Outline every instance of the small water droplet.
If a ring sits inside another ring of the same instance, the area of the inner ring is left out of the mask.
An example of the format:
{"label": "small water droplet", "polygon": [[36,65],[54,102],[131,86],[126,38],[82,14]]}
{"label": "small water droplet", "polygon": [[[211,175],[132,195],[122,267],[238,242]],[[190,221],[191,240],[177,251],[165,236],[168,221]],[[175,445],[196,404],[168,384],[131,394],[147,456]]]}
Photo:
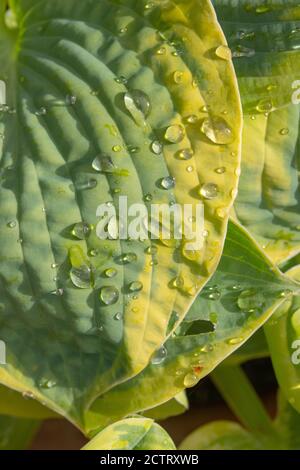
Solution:
{"label": "small water droplet", "polygon": [[97,172],[112,173],[115,171],[115,166],[111,158],[107,155],[101,155],[103,156],[98,156],[93,160],[92,165],[93,169],[97,171]]}
{"label": "small water droplet", "polygon": [[245,47],[241,45],[237,45],[236,47],[232,49],[232,57],[234,58],[238,58],[247,57],[249,58],[254,56],[255,54],[255,50],[250,48]]}
{"label": "small water droplet", "polygon": [[137,261],[137,255],[134,253],[129,253],[122,255],[121,259],[123,263],[127,264]]}
{"label": "small water droplet", "polygon": [[167,356],[167,349],[163,346],[157,350],[153,355],[151,359],[151,364],[156,365],[163,363]]}
{"label": "small water droplet", "polygon": [[84,222],[80,222],[76,224],[75,224],[72,230],[72,235],[78,239],[82,240],[86,239],[90,235],[92,226]]}
{"label": "small water droplet", "polygon": [[226,167],[220,167],[216,169],[215,172],[220,175],[225,173],[226,171]]}
{"label": "small water droplet", "polygon": [[184,139],[185,133],[184,128],[180,125],[171,125],[166,129],[165,136],[166,141],[167,141],[173,144],[176,144],[180,142]]}
{"label": "small water droplet", "polygon": [[39,386],[42,388],[46,389],[50,389],[56,386],[57,385],[55,381],[53,380],[47,379],[49,380],[45,380],[41,382],[40,382]]}
{"label": "small water droplet", "polygon": [[52,269],[57,269],[59,265],[56,263],[52,263],[51,266]]}
{"label": "small water droplet", "polygon": [[144,196],[144,200],[147,202],[151,202],[153,198],[151,194],[148,194]]}
{"label": "small water droplet", "polygon": [[111,278],[115,277],[118,273],[117,269],[113,268],[109,268],[105,270],[104,273],[107,278]]}
{"label": "small water droplet", "polygon": [[241,343],[241,341],[242,343],[244,339],[240,337],[234,337],[236,338],[232,338],[228,340],[227,339],[227,344],[230,345],[236,345]]}
{"label": "small water droplet", "polygon": [[88,253],[90,257],[96,257],[99,253],[99,251],[97,249],[93,248],[91,249],[90,249]]}
{"label": "small water droplet", "polygon": [[181,160],[188,160],[192,158],[194,154],[194,153],[192,149],[181,149],[183,150],[179,151],[178,155]]}
{"label": "small water droplet", "polygon": [[219,290],[215,290],[208,295],[209,300],[213,300],[214,301],[219,300],[221,296],[221,292]]}
{"label": "small water droplet", "polygon": [[159,55],[165,55],[166,53],[166,48],[167,47],[161,46],[156,50],[156,54]]}
{"label": "small water droplet", "polygon": [[122,318],[122,314],[119,312],[114,315],[114,319],[117,321],[120,321]]}
{"label": "small water droplet", "polygon": [[163,147],[162,143],[160,141],[156,140],[154,140],[151,145],[151,149],[154,154],[158,155],[162,153]]}
{"label": "small water droplet", "polygon": [[164,178],[160,181],[160,185],[163,189],[168,190],[173,189],[175,186],[176,182],[174,177],[169,176]]}
{"label": "small water droplet", "polygon": [[156,246],[150,246],[146,248],[145,252],[149,255],[153,255],[157,254],[158,249],[157,248]]}
{"label": "small water droplet", "polygon": [[39,108],[35,113],[35,115],[40,116],[46,115],[47,113],[47,111],[45,107],[44,107]]}
{"label": "small water droplet", "polygon": [[264,304],[264,297],[262,293],[255,290],[256,289],[251,288],[243,291],[241,293],[238,298],[237,302],[238,306],[242,311],[247,312],[252,309],[257,309],[261,308]]}
{"label": "small water droplet", "polygon": [[176,84],[181,84],[183,80],[184,75],[183,72],[177,71],[176,70],[173,74],[173,79]]}
{"label": "small water droplet", "polygon": [[259,101],[256,106],[257,111],[261,113],[267,113],[271,112],[274,108],[273,103],[270,99],[263,99]]}
{"label": "small water droplet", "polygon": [[77,97],[74,95],[67,95],[66,97],[66,101],[67,105],[68,105],[72,106],[76,104],[77,100]]}
{"label": "small water droplet", "polygon": [[208,139],[214,143],[220,145],[228,145],[234,141],[234,137],[232,129],[224,119],[219,117],[211,117],[204,120],[202,124],[201,129],[202,133],[205,134]]}
{"label": "small water droplet", "polygon": [[219,189],[217,185],[213,183],[207,183],[203,185],[202,185],[199,192],[202,197],[209,200],[215,199],[218,195],[219,191]]}
{"label": "small water droplet", "polygon": [[228,60],[227,61],[231,60],[232,55],[229,47],[225,45],[220,45],[215,51],[216,56],[224,60]]}
{"label": "small water droplet", "polygon": [[133,281],[135,282],[130,283],[129,288],[130,291],[133,292],[137,292],[142,290],[143,289],[143,285],[142,283],[138,281]]}
{"label": "small water droplet", "polygon": [[184,287],[184,278],[182,276],[178,276],[171,281],[173,287],[180,289]]}
{"label": "small water droplet", "polygon": [[284,136],[288,135],[289,133],[289,129],[287,128],[283,128],[280,130],[280,134]]}
{"label": "small water droplet", "polygon": [[184,378],[184,386],[187,388],[191,388],[197,384],[199,380],[199,377],[194,373],[188,373]]}
{"label": "small water droplet", "polygon": [[290,296],[293,292],[289,289],[284,289],[286,290],[282,290],[279,294],[280,299],[281,298],[285,298]]}
{"label": "small water droplet", "polygon": [[199,121],[199,117],[197,115],[193,114],[190,114],[192,115],[187,116],[186,121],[189,124],[195,124]]}
{"label": "small water droplet", "polygon": [[102,302],[106,305],[112,305],[118,302],[119,298],[119,292],[117,288],[113,286],[105,286],[101,288],[100,293],[100,298]]}
{"label": "small water droplet", "polygon": [[128,81],[126,77],[121,75],[121,76],[115,78],[115,80],[118,84],[122,84],[125,85],[129,82]]}
{"label": "small water droplet", "polygon": [[16,221],[10,221],[7,225],[8,228],[15,228],[17,224]]}

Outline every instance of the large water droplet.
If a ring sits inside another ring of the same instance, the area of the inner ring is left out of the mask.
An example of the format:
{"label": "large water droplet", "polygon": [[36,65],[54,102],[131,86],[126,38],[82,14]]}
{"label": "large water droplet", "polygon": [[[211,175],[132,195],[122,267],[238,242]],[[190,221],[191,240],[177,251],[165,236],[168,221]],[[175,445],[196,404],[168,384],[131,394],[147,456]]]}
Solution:
{"label": "large water droplet", "polygon": [[207,183],[203,185],[202,185],[199,192],[202,197],[209,200],[215,199],[218,195],[219,191],[219,189],[217,185],[213,183]]}
{"label": "large water droplet", "polygon": [[163,178],[160,182],[160,184],[163,189],[168,190],[173,189],[175,186],[175,178],[170,176]]}
{"label": "large water droplet", "polygon": [[225,45],[220,45],[215,51],[216,56],[224,60],[231,60],[232,55],[229,47]]}
{"label": "large water droplet", "polygon": [[261,292],[257,292],[255,289],[251,288],[243,291],[242,292],[239,296],[237,302],[238,306],[242,311],[247,312],[252,311],[250,310],[261,308],[264,304],[264,297],[262,293]]}
{"label": "large water droplet", "polygon": [[163,147],[162,143],[160,141],[156,140],[154,140],[151,145],[151,149],[154,154],[158,155],[162,153]]}
{"label": "large water droplet", "polygon": [[113,173],[115,170],[115,166],[111,158],[107,155],[100,155],[102,156],[98,156],[93,160],[92,165],[93,169],[99,172],[109,173]]}
{"label": "large water droplet", "polygon": [[201,129],[202,133],[205,134],[208,139],[214,143],[220,145],[228,145],[234,141],[234,137],[232,129],[224,119],[220,117],[209,117],[204,120],[202,124]]}
{"label": "large water droplet", "polygon": [[138,124],[140,124],[140,120],[141,118],[140,113],[142,113],[143,117],[146,118],[148,117],[151,111],[151,105],[150,100],[147,94],[140,90],[132,90],[129,92],[125,93],[124,98],[124,102],[127,109]]}
{"label": "large water droplet", "polygon": [[88,224],[84,222],[80,222],[76,224],[75,224],[72,230],[72,235],[78,239],[82,240],[87,239],[91,232],[91,226]]}
{"label": "large water droplet", "polygon": [[153,355],[151,359],[151,364],[155,365],[159,365],[160,364],[166,359],[167,355],[167,350],[163,345],[161,348],[156,351]]}
{"label": "large water droplet", "polygon": [[83,289],[88,289],[92,287],[93,283],[93,272],[90,266],[87,265],[83,265],[79,267],[72,267],[70,273],[70,278],[75,287],[77,287]]}
{"label": "large water droplet", "polygon": [[196,374],[192,373],[188,373],[184,378],[184,386],[187,388],[191,388],[197,384],[199,380],[199,378]]}
{"label": "large water droplet", "polygon": [[171,125],[166,129],[165,136],[166,141],[167,141],[173,144],[176,144],[180,142],[184,139],[185,135],[185,133],[184,128],[180,125]]}
{"label": "large water droplet", "polygon": [[104,286],[106,287],[102,287],[100,291],[100,298],[102,302],[106,305],[111,305],[117,303],[117,302],[119,299],[119,292],[117,288],[113,286]]}
{"label": "large water droplet", "polygon": [[129,290],[132,292],[138,292],[142,290],[143,289],[143,285],[142,283],[138,281],[136,281],[132,282],[129,286]]}

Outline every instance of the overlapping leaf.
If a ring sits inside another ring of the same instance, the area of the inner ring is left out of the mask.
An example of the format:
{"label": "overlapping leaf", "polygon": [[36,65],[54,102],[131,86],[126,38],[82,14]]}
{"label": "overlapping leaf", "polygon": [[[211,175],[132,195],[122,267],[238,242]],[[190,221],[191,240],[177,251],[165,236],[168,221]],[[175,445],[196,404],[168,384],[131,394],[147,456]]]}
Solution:
{"label": "overlapping leaf", "polygon": [[[215,52],[225,41],[209,1],[155,1],[127,0],[121,1],[39,0],[12,0],[3,20],[7,2],[1,0],[1,80],[6,83],[7,103],[2,103],[0,124],[1,142],[0,231],[1,253],[0,276],[0,337],[7,344],[7,366],[1,366],[0,382],[35,398],[83,427],[85,410],[99,395],[139,373],[175,326],[172,314],[177,311],[176,321],[182,319],[195,296],[213,272],[219,260],[226,230],[229,210],[235,197],[239,170],[240,108],[232,64]],[[129,204],[174,203],[195,205],[202,201],[205,209],[205,242],[203,250],[187,255],[183,247],[159,240],[151,250],[150,242],[100,240],[95,234],[97,207],[101,204],[116,205],[119,195],[127,196]],[[179,289],[173,287],[172,281],[179,276],[185,280]],[[138,282],[140,292],[132,292],[131,285]],[[158,141],[162,141],[162,153],[157,155]],[[110,279],[111,269],[117,269],[117,276]],[[157,396],[158,403],[165,400]]]}
{"label": "overlapping leaf", "polygon": [[[160,401],[164,403],[185,388],[194,386],[202,378],[208,374],[222,361],[245,343],[264,323],[272,314],[276,308],[292,296],[293,292],[299,291],[299,286],[281,273],[262,252],[257,244],[247,232],[238,225],[230,222],[222,259],[215,274],[194,303],[185,320],[177,330],[175,335],[168,340],[149,366],[132,380],[116,387],[94,403],[87,416],[86,427],[91,430],[97,427],[104,427],[120,417],[134,412],[152,408]],[[263,282],[264,289],[260,289]]]}
{"label": "overlapping leaf", "polygon": [[253,234],[275,262],[279,263],[298,253],[300,249],[300,214],[299,181],[300,142],[299,138],[300,82],[300,25],[299,4],[298,0],[275,0],[271,2],[240,0],[233,2],[226,0],[213,0],[217,13],[232,51],[243,104],[244,119],[242,171],[238,197],[235,206],[236,216]]}

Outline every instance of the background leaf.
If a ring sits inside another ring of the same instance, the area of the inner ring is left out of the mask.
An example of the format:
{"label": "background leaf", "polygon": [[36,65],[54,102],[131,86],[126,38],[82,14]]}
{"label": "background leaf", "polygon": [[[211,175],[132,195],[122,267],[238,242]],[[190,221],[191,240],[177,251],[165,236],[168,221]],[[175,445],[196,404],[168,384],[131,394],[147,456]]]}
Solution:
{"label": "background leaf", "polygon": [[251,2],[240,0],[233,2],[226,0],[213,0],[217,13],[232,51],[243,105],[244,119],[241,177],[238,196],[235,206],[236,215],[243,225],[248,228],[268,254],[278,264],[300,252],[300,222],[299,169],[300,154],[299,135],[300,88],[299,75],[300,66],[299,37],[299,5],[297,0],[287,2],[283,0],[275,0],[271,2]]}
{"label": "background leaf", "polygon": [[146,418],[128,418],[128,419],[120,421],[106,428],[90,441],[82,450],[174,450],[175,446],[165,430],[158,425],[153,420]]}
{"label": "background leaf", "polygon": [[40,421],[28,420],[14,417],[4,416],[0,416],[0,450],[22,450],[27,449],[30,444],[40,425]]}

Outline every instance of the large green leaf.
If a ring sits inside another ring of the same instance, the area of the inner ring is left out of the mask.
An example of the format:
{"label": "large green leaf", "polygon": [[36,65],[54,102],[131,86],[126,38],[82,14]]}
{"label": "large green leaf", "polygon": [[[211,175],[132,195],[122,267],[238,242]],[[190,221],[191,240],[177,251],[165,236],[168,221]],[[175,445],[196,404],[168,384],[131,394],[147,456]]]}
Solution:
{"label": "large green leaf", "polygon": [[[33,397],[83,428],[85,412],[97,397],[142,371],[147,365],[154,351],[162,345],[175,327],[174,316],[180,322],[196,295],[215,270],[221,254],[228,218],[238,185],[241,117],[240,107],[233,67],[226,54],[225,40],[209,0],[168,1],[124,0],[89,0],[13,0],[3,22],[6,1],[1,0],[0,56],[1,62],[0,78],[6,82],[7,102],[1,108],[0,120],[1,148],[0,224],[1,266],[0,338],[7,343],[7,364],[0,369],[0,383]],[[183,246],[161,240],[149,252],[150,242],[101,240],[95,234],[98,204],[111,202],[116,206],[118,195],[128,196],[128,203],[153,203],[205,205],[205,241],[203,250],[190,253]],[[91,163],[100,155],[101,169],[107,170],[107,153],[114,163],[113,170],[96,172]],[[163,143],[161,155],[154,155],[152,144],[161,138]],[[169,190],[161,188],[162,177],[174,183],[175,187]],[[137,281],[144,286],[139,293],[131,292],[131,283]],[[118,274],[112,280],[107,274],[107,268],[117,269]],[[173,280],[179,276],[185,281],[175,288]],[[166,400],[157,393],[154,406]],[[101,293],[108,296],[103,304],[99,297]],[[75,287],[80,282],[86,289]],[[182,156],[193,157],[187,162]]]}
{"label": "large green leaf", "polygon": [[186,319],[167,342],[154,362],[133,379],[116,387],[94,403],[89,412],[88,419],[91,429],[108,425],[112,421],[136,411],[140,411],[151,408],[159,402],[165,402],[187,387],[191,387],[208,374],[222,361],[245,343],[286,299],[291,297],[293,293],[299,291],[300,286],[281,273],[262,252],[257,244],[245,230],[234,223],[230,223],[224,250],[220,265],[211,280],[196,300],[188,314]]}
{"label": "large green leaf", "polygon": [[278,414],[273,424],[278,436],[277,440],[267,435],[262,438],[260,435],[248,431],[238,424],[230,421],[221,421],[210,423],[201,427],[189,435],[182,443],[180,448],[184,450],[285,450],[299,450],[300,443],[299,439],[300,433],[300,416],[288,403],[281,395],[279,395]]}
{"label": "large green leaf", "polygon": [[14,417],[0,416],[0,450],[20,450],[27,449],[39,427],[40,423],[39,421],[23,419]]}
{"label": "large green leaf", "polygon": [[244,110],[244,123],[241,178],[238,197],[235,206],[236,216],[254,235],[275,262],[282,262],[300,251],[300,213],[299,180],[300,147],[299,142],[300,80],[300,13],[298,0],[272,0],[272,2],[240,0],[213,0],[218,16],[233,54]]}
{"label": "large green leaf", "polygon": [[[275,312],[273,316],[265,326],[265,330],[268,343],[275,372],[282,391],[293,407],[300,413],[300,294],[287,301]],[[300,265],[286,272],[291,278],[300,282]]]}
{"label": "large green leaf", "polygon": [[91,440],[82,450],[175,450],[175,445],[165,430],[148,418],[129,418],[115,423],[106,428]]}

